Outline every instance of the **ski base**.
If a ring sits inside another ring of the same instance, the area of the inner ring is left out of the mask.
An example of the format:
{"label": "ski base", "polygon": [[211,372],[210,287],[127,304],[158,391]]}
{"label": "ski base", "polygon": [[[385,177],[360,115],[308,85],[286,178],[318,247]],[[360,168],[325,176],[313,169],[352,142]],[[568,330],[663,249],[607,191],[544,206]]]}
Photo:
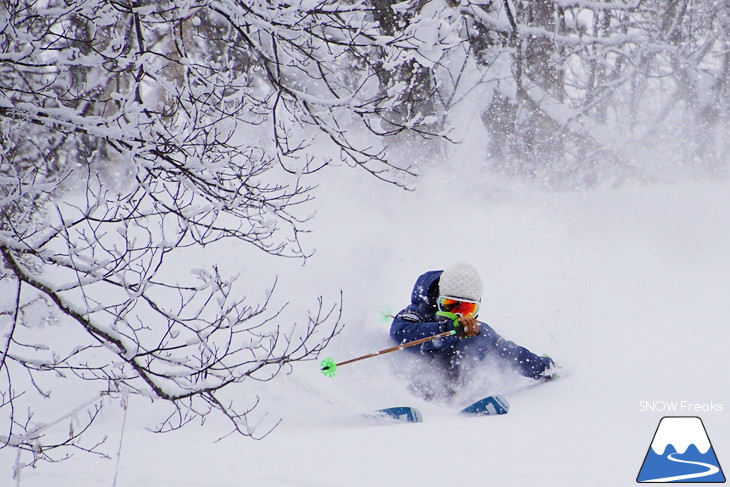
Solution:
{"label": "ski base", "polygon": [[479,400],[468,406],[460,411],[460,413],[482,415],[497,415],[506,414],[509,410],[509,404],[506,398],[498,395],[492,395]]}

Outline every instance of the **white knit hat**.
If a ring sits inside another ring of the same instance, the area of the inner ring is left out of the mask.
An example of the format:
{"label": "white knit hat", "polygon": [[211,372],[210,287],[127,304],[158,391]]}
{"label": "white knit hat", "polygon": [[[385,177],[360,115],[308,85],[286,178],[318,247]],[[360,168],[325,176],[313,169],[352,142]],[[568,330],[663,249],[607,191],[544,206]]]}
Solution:
{"label": "white knit hat", "polygon": [[468,263],[458,263],[446,269],[441,275],[439,282],[439,291],[441,296],[446,296],[466,299],[474,301],[480,301],[482,296],[483,288],[482,281],[476,269]]}

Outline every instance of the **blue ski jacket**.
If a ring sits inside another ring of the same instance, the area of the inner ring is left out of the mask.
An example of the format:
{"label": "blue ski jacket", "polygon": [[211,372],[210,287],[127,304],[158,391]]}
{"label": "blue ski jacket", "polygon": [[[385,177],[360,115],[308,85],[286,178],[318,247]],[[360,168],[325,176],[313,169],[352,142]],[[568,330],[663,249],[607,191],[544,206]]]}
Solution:
{"label": "blue ski jacket", "polygon": [[[456,367],[461,358],[471,356],[481,359],[488,357],[496,357],[515,367],[524,376],[536,379],[542,377],[547,369],[554,365],[550,358],[536,355],[525,348],[503,338],[485,323],[480,322],[481,332],[477,336],[461,338],[454,335],[427,342],[422,345],[408,348],[408,350],[439,358],[450,367]],[[390,335],[399,345],[453,329],[453,322],[447,318],[437,316],[438,284],[442,270],[424,272],[416,281],[411,296],[411,304],[395,316],[390,329]]]}

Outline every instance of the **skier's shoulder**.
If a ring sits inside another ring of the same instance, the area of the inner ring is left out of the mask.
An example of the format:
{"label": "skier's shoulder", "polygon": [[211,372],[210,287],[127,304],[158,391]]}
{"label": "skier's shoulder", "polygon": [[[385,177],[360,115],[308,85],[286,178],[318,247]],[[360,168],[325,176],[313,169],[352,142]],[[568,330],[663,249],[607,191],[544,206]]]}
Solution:
{"label": "skier's shoulder", "polygon": [[416,322],[423,322],[428,320],[428,314],[424,307],[412,304],[411,304],[396,314],[394,319],[397,321]]}
{"label": "skier's shoulder", "polygon": [[434,314],[437,310],[436,305],[438,290],[438,281],[439,277],[443,271],[438,270],[434,271],[428,271],[419,276],[414,285],[411,295],[411,303],[405,308],[395,315],[393,322],[393,327],[398,329],[401,327],[411,323],[424,323],[434,321]]}

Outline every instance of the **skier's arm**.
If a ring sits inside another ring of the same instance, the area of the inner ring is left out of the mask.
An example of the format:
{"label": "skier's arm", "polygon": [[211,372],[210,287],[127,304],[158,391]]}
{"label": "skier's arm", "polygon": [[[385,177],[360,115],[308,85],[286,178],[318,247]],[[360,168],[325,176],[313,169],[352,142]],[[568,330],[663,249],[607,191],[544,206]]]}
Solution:
{"label": "skier's arm", "polygon": [[496,354],[509,363],[515,366],[523,376],[538,379],[544,377],[546,372],[554,366],[553,360],[548,357],[536,355],[524,347],[518,345],[511,341],[505,339],[498,334],[488,324],[482,323],[482,334],[487,336],[487,341],[491,346]]}
{"label": "skier's arm", "polygon": [[[401,344],[410,342],[441,333],[450,329],[448,326],[449,320],[441,321],[426,321],[423,313],[418,310],[413,306],[409,306],[395,316],[390,329],[390,336],[397,342]],[[421,350],[428,351],[442,348],[453,343],[457,339],[455,336],[427,342],[421,345]]]}

